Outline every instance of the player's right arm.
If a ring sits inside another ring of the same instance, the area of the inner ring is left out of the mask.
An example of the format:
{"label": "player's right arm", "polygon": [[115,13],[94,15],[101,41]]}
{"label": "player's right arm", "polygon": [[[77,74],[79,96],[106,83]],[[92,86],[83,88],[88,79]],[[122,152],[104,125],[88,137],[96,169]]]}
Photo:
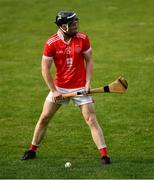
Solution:
{"label": "player's right arm", "polygon": [[51,74],[50,71],[53,60],[53,58],[55,54],[56,51],[52,42],[52,38],[50,39],[49,37],[49,40],[45,43],[43,53],[41,67],[43,77],[48,87],[52,93],[53,94],[53,98],[55,98],[61,95],[58,91],[57,93],[56,87],[55,87],[53,79]]}
{"label": "player's right arm", "polygon": [[42,59],[41,67],[42,73],[42,75],[47,85],[50,90],[51,91],[55,91],[56,89],[54,85],[53,79],[51,75],[50,70],[52,63],[52,61],[49,61],[43,58]]}
{"label": "player's right arm", "polygon": [[55,98],[61,95],[58,91],[57,93],[57,91],[54,84],[52,76],[50,72],[50,67],[51,69],[52,62],[51,60],[47,60],[43,58],[42,59],[41,67],[42,73],[42,75],[48,87],[53,94],[54,99]]}

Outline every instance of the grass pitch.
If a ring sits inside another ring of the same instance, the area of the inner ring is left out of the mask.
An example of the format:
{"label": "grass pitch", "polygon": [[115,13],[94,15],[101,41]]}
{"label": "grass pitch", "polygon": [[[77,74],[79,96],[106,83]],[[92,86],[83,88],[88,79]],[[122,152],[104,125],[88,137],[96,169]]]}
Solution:
{"label": "grass pitch", "polygon": [[[154,9],[154,0],[128,0],[130,1],[114,0],[74,0],[60,1],[36,0],[0,0],[0,91],[0,178],[7,179],[22,179],[26,178],[33,179],[44,179],[48,178],[53,179],[59,178],[60,179],[99,179],[116,178],[131,179],[154,178],[154,134],[154,114],[153,110],[154,104],[154,95],[153,91],[154,87],[154,43],[153,39],[154,29],[153,15]],[[43,103],[48,91],[40,72],[40,65],[43,45],[45,41],[51,34],[55,33],[57,29],[53,22],[55,15],[60,10],[74,10],[80,17],[80,31],[87,33],[91,41],[91,45],[93,49],[94,63],[94,74],[92,87],[96,87],[107,84],[112,81],[120,75],[124,75],[128,81],[129,87],[127,93],[122,95],[110,94],[104,94],[94,95],[96,112],[98,120],[104,132],[109,154],[112,160],[112,164],[108,166],[101,166],[99,162],[100,160],[99,153],[92,141],[90,132],[83,119],[79,110],[71,104],[60,109],[50,124],[46,135],[38,152],[38,158],[33,161],[28,161],[24,162],[19,160],[20,157],[30,144],[34,128],[41,111]],[[67,161],[71,161],[72,165],[71,169],[65,169],[63,164]]]}

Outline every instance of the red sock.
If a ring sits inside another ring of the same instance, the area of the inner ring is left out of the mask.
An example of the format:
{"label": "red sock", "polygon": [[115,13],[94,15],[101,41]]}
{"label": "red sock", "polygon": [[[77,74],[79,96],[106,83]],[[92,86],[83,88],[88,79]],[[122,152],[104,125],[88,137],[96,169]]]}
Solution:
{"label": "red sock", "polygon": [[99,149],[100,151],[101,156],[107,156],[107,148],[103,148]]}
{"label": "red sock", "polygon": [[30,148],[28,149],[35,152],[36,152],[37,148],[39,147],[36,145],[31,144]]}

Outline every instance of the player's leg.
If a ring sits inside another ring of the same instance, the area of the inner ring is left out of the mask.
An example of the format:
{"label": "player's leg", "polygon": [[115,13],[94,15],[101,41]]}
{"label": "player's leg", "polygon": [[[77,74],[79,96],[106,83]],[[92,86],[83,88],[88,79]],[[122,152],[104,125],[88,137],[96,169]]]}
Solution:
{"label": "player's leg", "polygon": [[56,104],[51,102],[45,101],[44,105],[43,110],[39,119],[36,125],[32,141],[32,144],[37,145],[39,145],[45,134],[47,127],[48,124],[50,120],[54,115],[57,110],[58,110],[61,105]]}
{"label": "player's leg", "polygon": [[107,155],[107,151],[104,137],[103,132],[97,120],[94,108],[94,104],[92,103],[87,103],[89,104],[84,104],[80,106],[80,108],[82,112],[83,116],[91,131],[92,137],[94,142],[99,150],[102,157],[103,163],[108,164],[110,163],[110,160],[108,156]]}
{"label": "player's leg", "polygon": [[83,116],[91,131],[92,137],[95,143],[98,148],[103,145],[104,147],[105,145],[105,141],[102,130],[100,127],[96,118],[96,116],[93,104],[91,103],[87,104],[85,104],[81,106],[80,106]]}
{"label": "player's leg", "polygon": [[25,152],[24,157],[23,155],[22,160],[26,160],[35,158],[36,154],[37,147],[38,147],[44,136],[47,128],[47,126],[50,120],[54,115],[57,110],[58,110],[61,105],[57,104],[56,104],[52,102],[45,101],[42,112],[38,121],[35,128],[33,137],[31,146],[30,146],[29,150]]}

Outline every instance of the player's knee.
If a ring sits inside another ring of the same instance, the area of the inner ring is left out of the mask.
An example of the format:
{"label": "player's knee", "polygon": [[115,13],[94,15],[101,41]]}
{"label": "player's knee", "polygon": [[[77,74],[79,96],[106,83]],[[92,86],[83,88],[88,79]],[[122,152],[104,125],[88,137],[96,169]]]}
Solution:
{"label": "player's knee", "polygon": [[47,125],[51,117],[50,114],[44,113],[41,114],[40,124],[43,125]]}
{"label": "player's knee", "polygon": [[94,113],[90,113],[85,119],[87,123],[90,127],[93,126],[95,126],[96,122],[96,117]]}

